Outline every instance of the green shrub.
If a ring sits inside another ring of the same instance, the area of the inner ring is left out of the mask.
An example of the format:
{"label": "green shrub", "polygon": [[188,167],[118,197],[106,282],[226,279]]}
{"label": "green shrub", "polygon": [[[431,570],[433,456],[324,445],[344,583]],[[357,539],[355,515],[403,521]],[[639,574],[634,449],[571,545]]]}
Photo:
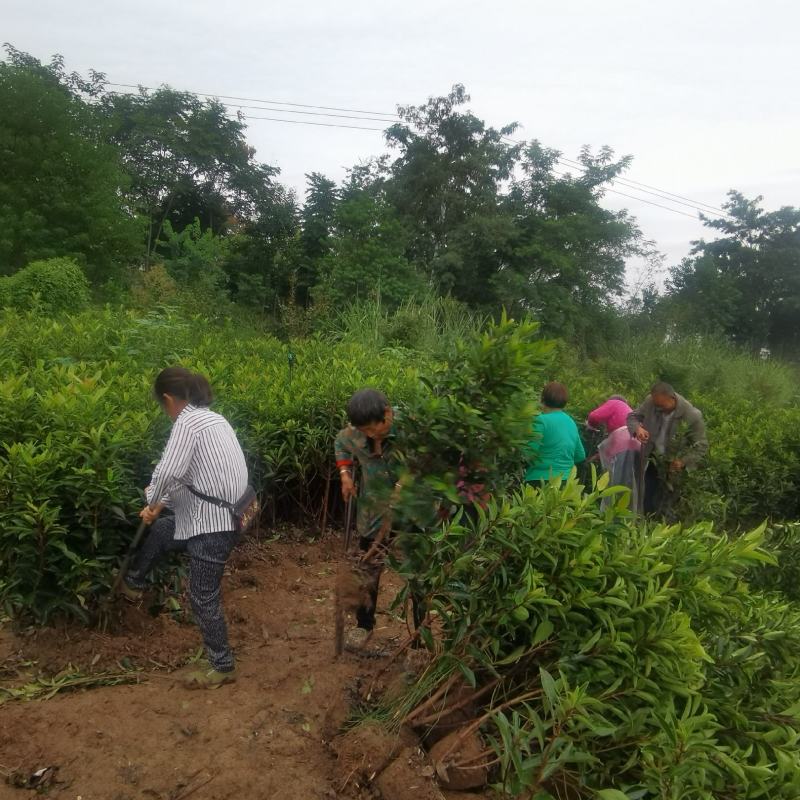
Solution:
{"label": "green shrub", "polygon": [[10,306],[21,310],[34,309],[47,313],[66,311],[76,311],[88,305],[90,294],[88,281],[82,269],[72,258],[53,258],[31,263],[11,276],[0,280],[0,306]]}
{"label": "green shrub", "polygon": [[383,304],[380,299],[367,299],[346,306],[336,314],[320,321],[319,331],[337,341],[345,340],[362,343],[366,346],[378,348],[402,348],[430,353],[441,353],[451,345],[469,335],[482,325],[482,318],[463,304],[451,298],[428,295],[418,299],[413,297],[402,302],[396,309],[392,310]]}
{"label": "green shrub", "polygon": [[[800,608],[749,589],[743,579],[749,569],[771,559],[761,548],[763,529],[733,539],[714,532],[709,523],[679,527],[637,525],[626,511],[627,497],[602,488],[587,494],[572,480],[564,487],[529,488],[492,506],[474,525],[459,519],[425,535],[407,535],[400,568],[436,614],[437,647],[435,660],[404,696],[370,712],[397,726],[438,691],[461,684],[454,696],[464,704],[472,686],[477,707],[472,713],[482,732],[497,787],[510,797],[585,797],[694,800],[767,798],[794,800],[800,793]],[[425,730],[425,717],[416,712],[416,724]],[[613,501],[601,509],[604,496]]]}
{"label": "green shrub", "polygon": [[794,521],[775,525],[768,529],[765,538],[765,547],[775,558],[775,564],[762,565],[750,571],[749,579],[751,586],[761,590],[779,592],[789,599],[796,603],[800,602],[800,524]]}
{"label": "green shrub", "polygon": [[307,521],[319,515],[327,481],[332,474],[332,440],[343,421],[346,398],[361,385],[380,385],[397,402],[417,392],[419,357],[401,353],[381,354],[357,344],[311,339],[285,344],[238,323],[211,326],[204,318],[188,318],[172,312],[145,314],[107,309],[50,319],[36,313],[0,312],[0,600],[13,614],[26,613],[43,620],[56,611],[79,613],[107,586],[111,569],[132,534],[132,524],[153,464],[165,443],[169,423],[151,398],[151,382],[161,367],[179,362],[208,374],[218,399],[214,406],[232,422],[247,453],[254,483],[263,489],[267,516]]}

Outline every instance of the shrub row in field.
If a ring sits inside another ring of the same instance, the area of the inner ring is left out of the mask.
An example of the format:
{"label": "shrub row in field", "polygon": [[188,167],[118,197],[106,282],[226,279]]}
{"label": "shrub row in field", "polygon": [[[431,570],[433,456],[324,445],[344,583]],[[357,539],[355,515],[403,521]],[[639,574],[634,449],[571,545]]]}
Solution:
{"label": "shrub row in field", "polygon": [[[333,340],[316,336],[286,344],[248,324],[229,322],[210,325],[206,319],[166,312],[149,314],[107,309],[95,309],[55,318],[7,309],[0,317],[0,596],[9,610],[28,609],[42,620],[58,609],[79,612],[107,584],[110,568],[128,541],[141,490],[166,438],[168,424],[150,395],[151,380],[162,366],[179,362],[208,374],[218,396],[215,407],[233,422],[249,458],[254,481],[264,492],[267,519],[309,520],[321,511],[331,466],[330,447],[348,395],[361,385],[379,386],[399,403],[419,392],[418,371],[430,357],[403,347],[346,332]],[[641,350],[648,355],[628,364],[625,352],[602,362],[580,361],[565,348],[549,369],[550,376],[567,381],[573,394],[570,409],[578,419],[610,394],[621,392],[640,400],[652,379],[669,375],[672,362],[684,364],[678,387],[705,412],[712,447],[707,465],[686,480],[685,505],[687,518],[716,518],[732,528],[756,518],[797,519],[800,492],[800,407],[793,401],[788,371],[709,349],[709,371],[738,381],[720,380],[720,391],[713,392],[702,363],[702,350],[672,348]],[[426,329],[427,350],[434,350],[441,320]],[[459,319],[462,337],[469,324]],[[531,385],[531,400],[540,387]]]}
{"label": "shrub row in field", "polygon": [[54,319],[9,312],[0,317],[0,559],[0,596],[9,611],[27,610],[43,620],[59,609],[79,613],[107,583],[110,567],[128,542],[144,484],[167,436],[168,423],[151,396],[152,379],[161,367],[178,362],[208,374],[218,398],[214,405],[236,428],[249,461],[254,483],[264,491],[268,513],[305,520],[318,512],[331,468],[331,441],[341,423],[347,397],[362,385],[378,385],[399,401],[416,390],[418,358],[399,352],[381,357],[360,345],[311,339],[289,344],[231,325],[209,329],[203,320],[157,315],[143,316],[108,309]]}
{"label": "shrub row in field", "polygon": [[800,608],[787,600],[749,588],[745,578],[752,569],[766,569],[772,558],[763,550],[763,528],[733,538],[714,531],[709,523],[670,527],[636,523],[625,510],[627,499],[612,489],[586,492],[572,481],[568,485],[525,490],[494,505],[475,524],[457,520],[434,537],[408,536],[400,569],[437,613],[438,657],[407,693],[370,712],[397,725],[407,719],[424,733],[431,708],[466,707],[481,724],[485,757],[461,756],[464,771],[480,761],[494,765],[492,776],[509,797],[599,797],[614,800],[796,799],[800,794]]}

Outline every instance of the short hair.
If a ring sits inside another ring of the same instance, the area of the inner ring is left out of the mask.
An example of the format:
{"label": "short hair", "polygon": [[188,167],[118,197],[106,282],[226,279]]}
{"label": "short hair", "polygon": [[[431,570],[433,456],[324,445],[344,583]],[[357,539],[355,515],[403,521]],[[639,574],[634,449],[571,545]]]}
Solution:
{"label": "short hair", "polygon": [[382,422],[386,416],[386,410],[389,405],[387,398],[383,393],[375,389],[365,388],[354,393],[347,404],[347,415],[352,425],[358,427],[373,423]]}
{"label": "short hair", "polygon": [[543,404],[549,408],[560,409],[566,406],[568,399],[568,392],[567,388],[564,384],[557,382],[548,382],[545,386],[542,392],[541,399]]}
{"label": "short hair", "polygon": [[615,394],[610,397],[609,400],[617,400],[623,402],[627,404],[627,400],[625,397],[621,395]]}
{"label": "short hair", "polygon": [[170,366],[161,371],[155,380],[153,390],[155,397],[162,406],[164,402],[163,397],[167,394],[178,399],[183,400],[195,406],[206,407],[210,405],[213,399],[213,394],[207,378],[199,373],[194,373],[184,367],[176,366]]}
{"label": "short hair", "polygon": [[660,381],[653,385],[650,392],[651,396],[666,396],[676,398],[677,394],[672,385],[666,382]]}

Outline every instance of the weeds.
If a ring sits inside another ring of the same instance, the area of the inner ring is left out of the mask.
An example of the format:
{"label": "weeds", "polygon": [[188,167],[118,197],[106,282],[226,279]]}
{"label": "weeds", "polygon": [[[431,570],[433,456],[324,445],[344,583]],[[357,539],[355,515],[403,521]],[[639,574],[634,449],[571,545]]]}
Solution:
{"label": "weeds", "polygon": [[12,687],[0,686],[0,706],[8,702],[15,701],[47,700],[53,698],[57,693],[139,682],[139,673],[129,671],[117,673],[107,672],[86,675],[69,664],[66,668],[53,677],[38,677],[20,686]]}

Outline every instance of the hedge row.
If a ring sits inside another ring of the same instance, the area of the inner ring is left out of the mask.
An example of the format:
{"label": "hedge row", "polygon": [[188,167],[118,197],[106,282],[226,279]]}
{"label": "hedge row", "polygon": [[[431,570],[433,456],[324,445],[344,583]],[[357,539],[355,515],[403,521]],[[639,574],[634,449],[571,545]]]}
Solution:
{"label": "hedge row", "polygon": [[9,612],[30,611],[42,621],[58,610],[80,614],[107,585],[112,564],[129,541],[143,487],[165,441],[169,424],[151,397],[152,379],[163,366],[179,362],[208,375],[218,397],[213,407],[228,418],[237,431],[248,458],[254,483],[264,490],[268,515],[305,520],[319,512],[331,466],[331,439],[344,420],[344,406],[351,392],[364,385],[380,386],[399,402],[416,390],[419,357],[397,352],[380,356],[359,345],[310,339],[289,345],[234,324],[210,329],[204,321],[157,314],[146,316],[106,309],[55,319],[6,311],[0,317],[0,526],[0,597]]}

